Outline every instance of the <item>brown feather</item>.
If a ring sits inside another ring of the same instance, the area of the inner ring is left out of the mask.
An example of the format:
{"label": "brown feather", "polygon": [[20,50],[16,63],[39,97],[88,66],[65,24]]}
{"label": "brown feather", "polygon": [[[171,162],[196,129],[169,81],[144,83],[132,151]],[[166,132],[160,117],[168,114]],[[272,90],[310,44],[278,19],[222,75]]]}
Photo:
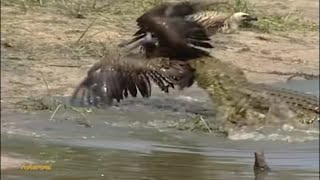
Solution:
{"label": "brown feather", "polygon": [[151,88],[151,80],[164,92],[169,92],[169,87],[174,88],[174,84],[180,87],[180,88],[189,87],[194,80],[194,72],[187,62],[170,60],[161,58],[149,59],[136,54],[131,54],[121,55],[121,58],[116,61],[113,60],[115,55],[109,54],[105,59],[93,65],[89,70],[86,77],[75,90],[72,96],[72,101],[76,100],[78,95],[84,92],[85,95],[81,95],[81,102],[97,106],[101,104],[108,105],[112,103],[113,99],[120,101],[130,96],[135,97],[137,96],[137,91],[139,91],[142,97],[147,98],[151,96],[152,89]]}
{"label": "brown feather", "polygon": [[[152,33],[152,36],[158,40],[159,44],[158,48],[153,48],[153,46],[149,46],[150,42],[145,39],[136,46],[131,48],[142,46],[146,51],[147,57],[168,57],[172,59],[185,60],[206,56],[210,56],[210,53],[206,50],[198,48],[196,47],[206,48],[210,49],[214,47],[208,42],[210,39],[207,35],[206,31],[203,26],[194,21],[185,20],[185,17],[199,11],[208,5],[227,3],[222,1],[219,2],[205,1],[200,2],[196,1],[191,2],[165,3],[151,9],[146,12],[137,19],[137,22],[140,28],[136,33],[134,38],[127,43],[121,43],[119,46],[123,47],[141,39],[147,35],[147,32]],[[147,47],[152,47],[151,50]]]}
{"label": "brown feather", "polygon": [[132,97],[136,97],[137,95],[137,90],[136,86],[133,81],[131,76],[129,74],[127,80],[128,80],[127,83],[127,87]]}

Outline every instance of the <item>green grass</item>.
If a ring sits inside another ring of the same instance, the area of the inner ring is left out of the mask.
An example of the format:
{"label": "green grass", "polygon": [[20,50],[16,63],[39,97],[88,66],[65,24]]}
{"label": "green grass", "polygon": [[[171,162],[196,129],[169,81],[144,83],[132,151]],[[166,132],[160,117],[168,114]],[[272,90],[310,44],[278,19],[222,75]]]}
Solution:
{"label": "green grass", "polygon": [[299,17],[289,14],[287,16],[271,15],[257,14],[258,10],[256,9],[255,4],[252,3],[248,0],[235,0],[231,7],[230,11],[233,13],[238,12],[244,12],[252,15],[256,15],[259,19],[257,23],[251,24],[245,24],[242,26],[249,28],[251,28],[257,30],[261,32],[268,33],[279,31],[281,32],[286,31],[316,31],[320,28],[319,27],[316,23],[304,20],[302,17]]}
{"label": "green grass", "polygon": [[[111,16],[113,19],[118,16],[116,19],[122,19],[126,21],[125,16],[129,16],[133,17],[132,20],[137,17],[142,13],[151,8],[166,1],[163,0],[119,0],[117,1],[97,0],[29,0],[4,0],[2,5],[11,5],[13,4],[20,5],[24,12],[25,11],[32,10],[40,7],[53,8],[73,17],[78,18],[86,18],[89,16],[95,16],[93,17],[103,16],[107,17]],[[320,28],[316,23],[307,21],[292,15],[284,16],[258,14],[259,21],[254,24],[244,24],[243,27],[260,31],[260,32],[269,33],[276,31],[288,31],[292,30],[309,31],[316,31]],[[227,4],[216,5],[216,6],[206,8],[209,10],[214,10],[226,12],[228,13],[243,12],[255,15],[260,12],[250,0],[235,0]]]}
{"label": "green grass", "polygon": [[225,12],[230,14],[238,12],[244,12],[253,15],[257,16],[259,20],[256,23],[252,24],[251,23],[243,24],[242,27],[254,30],[265,33],[279,32],[290,31],[319,31],[319,25],[314,22],[311,22],[303,19],[301,16],[289,14],[287,16],[273,15],[268,15],[261,13],[261,10],[257,9],[255,5],[251,1],[247,0],[235,0],[227,5],[219,5],[212,8],[208,8],[208,10],[213,10]]}
{"label": "green grass", "polygon": [[238,12],[244,12],[250,14],[254,14],[255,12],[255,5],[249,1],[247,0],[235,0],[231,7],[232,7],[231,10],[233,13]]}
{"label": "green grass", "polygon": [[71,15],[77,18],[85,18],[90,15],[108,14],[117,15],[125,15],[140,14],[150,8],[160,4],[165,1],[161,0],[138,0],[134,1],[130,0],[116,0],[118,1],[110,0],[4,0],[1,5],[7,6],[16,5],[20,6],[23,11],[26,12],[30,10],[34,10],[41,7],[46,8],[57,8],[64,11],[64,13]]}
{"label": "green grass", "polygon": [[224,12],[230,14],[238,12],[243,12],[251,14],[254,14],[255,12],[255,5],[248,0],[235,0],[228,3],[215,5],[216,6],[211,6],[205,9],[207,10],[211,10]]}
{"label": "green grass", "polygon": [[162,0],[137,0],[135,1],[131,1],[133,2],[135,7],[138,7],[139,12],[142,13],[153,7],[154,7],[166,1]]}
{"label": "green grass", "polygon": [[275,16],[264,16],[259,18],[259,20],[256,25],[252,25],[251,27],[258,30],[262,32],[269,33],[277,31],[282,31],[280,32],[287,31],[318,31],[320,26],[316,24],[316,23],[304,20],[301,19],[296,17],[290,16],[286,16],[286,17],[274,15]]}

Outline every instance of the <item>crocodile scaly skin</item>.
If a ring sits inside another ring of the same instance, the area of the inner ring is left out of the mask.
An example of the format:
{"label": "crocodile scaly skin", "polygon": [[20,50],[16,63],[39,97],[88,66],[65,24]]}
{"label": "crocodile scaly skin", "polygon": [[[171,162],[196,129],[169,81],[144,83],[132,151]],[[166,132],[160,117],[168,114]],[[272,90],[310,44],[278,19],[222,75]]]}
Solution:
{"label": "crocodile scaly skin", "polygon": [[[296,119],[303,124],[307,124],[319,121],[319,101],[318,97],[302,93],[287,89],[278,88],[264,84],[257,84],[249,82],[241,69],[229,63],[227,63],[215,58],[202,58],[204,59],[192,61],[192,65],[196,70],[196,78],[199,86],[207,91],[212,100],[228,120],[245,125],[258,122],[256,119],[261,119],[260,123],[266,123],[265,117],[267,117],[271,108],[277,110],[282,114],[293,119]],[[290,112],[294,113],[294,118],[293,118],[287,110],[281,109],[281,105],[286,106]],[[280,115],[275,115],[278,117],[283,117]]]}

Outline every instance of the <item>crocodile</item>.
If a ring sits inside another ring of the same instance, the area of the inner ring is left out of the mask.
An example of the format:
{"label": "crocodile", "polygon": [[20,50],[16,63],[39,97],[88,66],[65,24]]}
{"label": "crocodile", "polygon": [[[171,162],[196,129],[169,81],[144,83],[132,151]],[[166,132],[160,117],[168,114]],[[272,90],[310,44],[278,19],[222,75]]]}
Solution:
{"label": "crocodile", "polygon": [[252,127],[256,129],[262,126],[269,126],[289,124],[300,129],[300,127],[309,129],[313,125],[317,127],[319,120],[319,101],[318,97],[287,89],[279,88],[260,83],[260,84],[249,82],[243,70],[231,63],[225,62],[214,57],[204,57],[186,61],[177,61],[164,58],[144,59],[141,54],[128,54],[114,61],[111,54],[100,62],[96,63],[88,72],[88,76],[83,80],[75,91],[72,97],[73,101],[80,94],[82,94],[82,102],[97,105],[101,103],[111,104],[113,98],[119,101],[124,100],[130,93],[133,98],[137,96],[137,87],[143,97],[147,98],[151,96],[151,79],[163,91],[168,93],[170,88],[179,87],[182,89],[192,86],[194,79],[200,88],[204,89],[211,98],[216,107],[213,108],[216,112],[217,117],[213,127],[219,132],[228,133],[230,130],[245,127]]}
{"label": "crocodile", "polygon": [[196,70],[195,75],[198,86],[204,89],[209,95],[212,100],[215,104],[218,111],[222,118],[224,126],[223,127],[228,129],[237,127],[250,126],[258,126],[272,124],[278,124],[280,125],[289,122],[296,126],[300,126],[304,127],[312,125],[318,125],[319,119],[319,98],[308,94],[287,89],[275,87],[266,84],[249,82],[244,73],[240,68],[228,62],[224,62],[214,57],[204,57],[204,58],[190,61],[191,66]]}

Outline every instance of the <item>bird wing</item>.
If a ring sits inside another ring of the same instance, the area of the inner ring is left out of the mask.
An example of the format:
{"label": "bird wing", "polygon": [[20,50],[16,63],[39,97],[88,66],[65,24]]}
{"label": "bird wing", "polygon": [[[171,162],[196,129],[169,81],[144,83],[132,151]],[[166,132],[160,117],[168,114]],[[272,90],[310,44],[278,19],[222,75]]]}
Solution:
{"label": "bird wing", "polygon": [[142,19],[141,23],[145,25],[153,35],[159,42],[159,47],[158,51],[161,51],[160,56],[168,57],[172,59],[182,60],[186,60],[203,56],[210,56],[209,52],[203,48],[209,49],[213,48],[210,42],[210,38],[208,37],[205,30],[202,26],[195,22],[186,20],[187,19],[176,17],[177,18],[155,17],[150,17]]}
{"label": "bird wing", "polygon": [[215,11],[202,11],[204,12],[200,12],[187,16],[186,18],[187,20],[194,21],[201,25],[202,27],[206,29],[207,34],[209,37],[217,32],[224,26],[225,22],[230,16],[230,15],[223,13]]}
{"label": "bird wing", "polygon": [[181,61],[170,61],[164,58],[147,60],[139,54],[113,55],[109,55],[104,59],[92,66],[84,79],[75,90],[72,96],[72,103],[80,96],[80,102],[82,103],[94,105],[107,104],[111,104],[115,100],[120,101],[129,96],[136,97],[139,91],[142,97],[147,98],[151,96],[151,80],[163,91],[168,93],[170,88],[174,88],[175,85],[181,89],[192,85],[194,81],[194,70],[188,63]]}
{"label": "bird wing", "polygon": [[195,12],[195,7],[194,3],[186,2],[181,2],[179,3],[163,3],[158,6],[152,8],[146,12],[136,19],[137,25],[139,26],[139,30],[134,34],[134,36],[138,36],[145,33],[150,30],[149,29],[147,25],[144,22],[148,19],[155,17],[168,17],[166,18],[173,17],[182,17],[186,15],[191,14]]}
{"label": "bird wing", "polygon": [[123,47],[135,42],[141,39],[147,33],[145,32],[152,31],[149,26],[145,22],[149,19],[151,19],[155,17],[170,18],[178,17],[183,18],[188,15],[194,14],[195,13],[211,5],[224,4],[228,3],[227,2],[227,1],[183,1],[185,2],[167,3],[163,3],[157,6],[152,8],[143,14],[139,17],[138,17],[136,21],[139,27],[138,31],[134,34],[135,37],[130,41],[119,44],[119,47]]}
{"label": "bird wing", "polygon": [[167,18],[179,17],[183,18],[184,17],[198,12],[202,10],[203,10],[209,6],[221,4],[226,4],[229,2],[227,1],[215,1],[210,0],[206,1],[185,1],[179,2],[163,3],[157,6],[152,8],[137,18],[136,22],[140,25],[140,23],[144,18],[155,17],[169,17]]}

